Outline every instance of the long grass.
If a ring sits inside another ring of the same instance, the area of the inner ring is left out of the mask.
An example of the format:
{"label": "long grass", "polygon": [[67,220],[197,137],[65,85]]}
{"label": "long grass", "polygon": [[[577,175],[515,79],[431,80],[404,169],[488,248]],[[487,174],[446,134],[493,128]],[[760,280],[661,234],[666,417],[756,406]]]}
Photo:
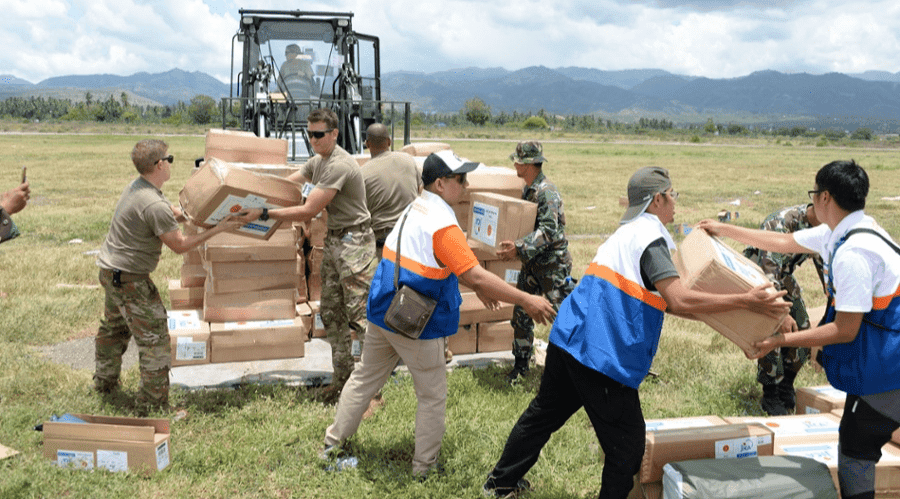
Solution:
{"label": "long grass", "polygon": [[[385,407],[363,423],[348,447],[360,457],[359,469],[337,473],[324,470],[316,456],[335,407],[321,403],[317,389],[272,385],[245,385],[232,390],[172,391],[172,403],[188,415],[176,417],[176,411],[152,414],[172,419],[171,467],[152,476],[56,469],[42,454],[42,435],[31,428],[56,413],[134,415],[134,407],[126,400],[103,401],[90,391],[92,373],[54,364],[34,348],[94,334],[101,311],[102,292],[96,288],[95,252],[103,241],[116,199],[135,173],[128,156],[135,141],[153,134],[141,135],[0,135],[0,191],[16,185],[21,165],[27,165],[34,198],[26,210],[14,216],[24,235],[0,247],[0,443],[21,453],[0,462],[0,497],[219,498],[476,497],[510,430],[537,388],[541,369],[532,370],[523,383],[510,387],[504,381],[506,366],[450,372],[447,426],[441,459],[448,472],[419,483],[411,475],[415,397],[410,377],[400,372],[384,388]],[[560,187],[565,203],[576,275],[580,277],[601,241],[615,229],[623,209],[619,204],[629,175],[637,168],[651,164],[670,168],[679,197],[676,223],[691,223],[726,209],[739,212],[737,223],[753,226],[778,207],[804,202],[816,168],[833,159],[853,157],[867,168],[873,183],[868,210],[893,234],[900,234],[895,202],[880,199],[900,195],[897,149],[789,146],[762,141],[748,144],[610,143],[575,137],[559,141],[545,136],[546,174]],[[716,414],[721,416],[760,415],[755,367],[733,344],[700,323],[668,318],[652,371],[658,374],[640,387],[646,418]],[[532,498],[595,497],[603,458],[587,418],[581,411],[553,437],[529,477],[537,488]],[[166,136],[176,160],[172,179],[163,190],[172,202],[188,177],[193,158],[203,155],[202,135]],[[447,139],[459,154],[492,165],[508,166],[516,138],[507,136],[497,140]],[[166,249],[154,279],[166,298],[166,281],[178,278],[182,259]],[[822,303],[813,268],[801,268],[799,275],[810,307]],[[798,385],[825,384],[824,375],[805,367]],[[134,367],[123,376],[126,394],[135,395],[138,373]],[[536,335],[546,339],[546,325]]]}

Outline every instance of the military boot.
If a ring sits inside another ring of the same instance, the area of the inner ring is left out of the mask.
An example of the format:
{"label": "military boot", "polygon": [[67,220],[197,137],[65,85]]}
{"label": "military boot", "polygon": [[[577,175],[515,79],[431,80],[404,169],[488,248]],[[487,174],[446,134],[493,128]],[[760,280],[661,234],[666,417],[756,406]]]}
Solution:
{"label": "military boot", "polygon": [[797,373],[790,371],[786,371],[782,380],[777,386],[778,388],[778,395],[783,405],[788,412],[793,412],[796,406],[796,397],[794,383]]}
{"label": "military boot", "polygon": [[772,384],[768,385],[763,385],[763,395],[760,401],[760,405],[763,411],[770,416],[786,415],[789,414],[780,397],[779,386],[778,384]]}
{"label": "military boot", "polygon": [[515,359],[514,365],[512,369],[507,376],[507,380],[511,383],[520,377],[524,377],[527,373],[529,369],[529,357],[521,357],[517,356]]}

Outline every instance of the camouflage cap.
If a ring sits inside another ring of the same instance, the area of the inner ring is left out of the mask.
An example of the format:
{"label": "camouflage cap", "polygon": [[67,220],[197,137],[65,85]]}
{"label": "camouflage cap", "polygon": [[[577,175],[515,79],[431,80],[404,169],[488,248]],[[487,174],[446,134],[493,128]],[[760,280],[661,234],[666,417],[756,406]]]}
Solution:
{"label": "camouflage cap", "polygon": [[543,163],[547,161],[542,155],[542,146],[540,142],[536,141],[523,141],[518,143],[515,153],[511,154],[509,158],[516,163],[525,164]]}

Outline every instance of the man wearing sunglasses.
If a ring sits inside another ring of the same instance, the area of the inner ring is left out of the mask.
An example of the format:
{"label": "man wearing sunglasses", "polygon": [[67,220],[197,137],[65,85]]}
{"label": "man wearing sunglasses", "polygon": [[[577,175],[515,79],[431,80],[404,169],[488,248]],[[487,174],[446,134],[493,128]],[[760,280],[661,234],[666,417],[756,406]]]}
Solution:
{"label": "man wearing sunglasses", "polygon": [[366,205],[366,191],[362,171],[349,153],[338,145],[338,117],[329,109],[318,109],[308,115],[308,133],[315,156],[287,179],[304,184],[309,183],[313,186],[303,205],[274,209],[247,209],[240,219],[246,222],[270,218],[295,222],[302,222],[314,219],[322,210],[327,210],[327,229],[321,267],[322,284],[321,297],[321,315],[332,350],[333,377],[331,386],[327,388],[328,397],[336,396],[354,369],[354,358],[352,352],[351,330],[356,332],[362,348],[366,327],[366,302],[370,283],[375,271],[375,239],[371,226],[370,214]]}
{"label": "man wearing sunglasses", "polygon": [[216,234],[241,227],[242,223],[229,216],[214,228],[192,235],[183,235],[176,219],[181,213],[169,203],[161,191],[162,185],[170,179],[174,156],[168,153],[168,145],[160,140],[149,139],[137,142],[130,156],[139,176],[127,186],[118,202],[97,261],[100,282],[105,292],[104,314],[95,341],[96,370],[93,377],[95,390],[108,396],[118,390],[122,359],[132,335],[139,350],[139,366],[141,375],[137,400],[140,412],[167,407],[168,401],[171,352],[166,309],[150,276],[159,261],[163,244],[179,254],[193,249]]}

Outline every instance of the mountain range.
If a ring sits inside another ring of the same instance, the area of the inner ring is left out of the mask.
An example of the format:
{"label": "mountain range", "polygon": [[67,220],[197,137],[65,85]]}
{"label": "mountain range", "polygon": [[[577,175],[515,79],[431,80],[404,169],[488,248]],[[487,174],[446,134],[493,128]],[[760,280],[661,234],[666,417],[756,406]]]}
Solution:
{"label": "mountain range", "polygon": [[[900,73],[870,71],[856,74],[829,73],[820,75],[761,71],[737,78],[719,79],[674,74],[658,69],[611,71],[577,67],[549,68],[539,66],[510,71],[500,68],[467,68],[431,73],[393,72],[382,75],[382,91],[384,100],[411,102],[413,110],[430,113],[454,113],[463,108],[468,100],[478,97],[490,107],[493,113],[536,112],[541,109],[557,115],[591,114],[619,121],[631,121],[640,117],[668,119],[677,123],[703,123],[710,117],[719,122],[755,124],[801,122],[838,127],[868,126],[880,131],[900,129]],[[198,94],[217,98],[228,96],[228,85],[204,73],[174,69],[161,74],[139,73],[130,76],[102,75],[79,75],[54,77],[34,84],[12,76],[0,76],[0,100],[13,96],[54,96],[67,95],[75,101],[82,100],[88,91],[97,97],[127,93],[134,103],[143,105],[187,103]]]}

